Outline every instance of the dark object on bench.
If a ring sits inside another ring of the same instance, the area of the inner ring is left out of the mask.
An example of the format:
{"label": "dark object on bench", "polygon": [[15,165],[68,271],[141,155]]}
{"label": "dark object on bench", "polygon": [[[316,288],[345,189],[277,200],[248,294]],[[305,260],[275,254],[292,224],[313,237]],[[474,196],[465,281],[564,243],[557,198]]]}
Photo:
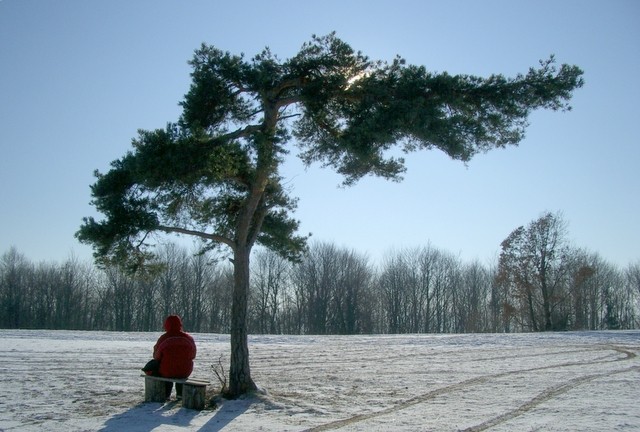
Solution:
{"label": "dark object on bench", "polygon": [[189,378],[184,379],[157,377],[159,376],[142,375],[145,379],[145,402],[166,402],[165,386],[165,382],[169,382],[178,383],[183,385],[182,396],[182,403],[183,407],[191,409],[200,410],[204,409],[205,403],[205,393],[206,387],[209,383],[208,381]]}
{"label": "dark object on bench", "polygon": [[144,374],[158,376],[159,367],[160,365],[160,361],[155,359],[151,359],[141,370],[146,373]]}

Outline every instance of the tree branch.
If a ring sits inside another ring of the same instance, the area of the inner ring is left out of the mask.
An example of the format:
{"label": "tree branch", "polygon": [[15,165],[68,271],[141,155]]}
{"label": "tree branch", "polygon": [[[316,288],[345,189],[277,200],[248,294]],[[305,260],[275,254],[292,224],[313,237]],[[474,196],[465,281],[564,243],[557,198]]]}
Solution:
{"label": "tree branch", "polygon": [[256,132],[260,131],[262,125],[248,125],[248,126],[236,130],[220,136],[218,136],[212,139],[211,142],[220,141],[226,141],[234,139],[247,137]]}
{"label": "tree branch", "polygon": [[160,225],[156,229],[169,233],[174,233],[190,235],[213,241],[219,242],[225,244],[229,246],[233,249],[235,247],[233,241],[226,237],[214,234],[210,234],[199,231],[191,230],[183,228],[177,227],[173,227]]}
{"label": "tree branch", "polygon": [[295,114],[283,115],[278,117],[279,122],[280,121],[285,120],[290,118],[299,117],[303,114],[297,113]]}

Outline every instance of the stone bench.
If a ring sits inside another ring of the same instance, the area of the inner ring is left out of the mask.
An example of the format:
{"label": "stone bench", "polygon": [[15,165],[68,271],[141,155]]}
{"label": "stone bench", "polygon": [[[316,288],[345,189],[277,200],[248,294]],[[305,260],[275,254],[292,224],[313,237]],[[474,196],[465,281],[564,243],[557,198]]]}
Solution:
{"label": "stone bench", "polygon": [[206,386],[210,383],[205,380],[190,378],[183,379],[162,377],[146,375],[142,375],[145,379],[145,402],[166,402],[165,382],[171,382],[183,385],[182,396],[182,406],[189,409],[202,410],[205,405],[205,396]]}

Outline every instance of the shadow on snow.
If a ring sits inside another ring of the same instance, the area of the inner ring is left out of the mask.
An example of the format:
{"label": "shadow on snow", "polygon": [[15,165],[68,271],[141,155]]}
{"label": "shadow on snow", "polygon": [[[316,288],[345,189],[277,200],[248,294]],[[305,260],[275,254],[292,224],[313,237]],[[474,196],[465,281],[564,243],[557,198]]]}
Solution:
{"label": "shadow on snow", "polygon": [[[209,410],[200,411],[182,408],[176,409],[177,401],[173,401],[165,404],[149,402],[140,403],[126,411],[107,420],[99,432],[119,432],[124,430],[132,432],[149,432],[162,425],[166,425],[205,432],[218,432],[247,410],[251,403],[236,403],[240,401],[229,401],[223,404],[213,413]],[[207,417],[212,416],[204,425],[197,427],[191,424],[196,417]]]}

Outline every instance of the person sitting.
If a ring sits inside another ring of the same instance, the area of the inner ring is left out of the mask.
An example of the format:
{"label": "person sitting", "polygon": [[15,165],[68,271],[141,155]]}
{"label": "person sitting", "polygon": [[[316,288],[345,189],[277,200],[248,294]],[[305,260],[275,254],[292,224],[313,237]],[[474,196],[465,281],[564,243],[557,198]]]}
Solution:
{"label": "person sitting", "polygon": [[[154,367],[150,370],[145,368],[145,373],[167,378],[188,378],[193,370],[193,361],[196,356],[197,349],[193,337],[183,330],[181,318],[176,315],[169,315],[164,322],[164,327],[165,333],[160,336],[155,345],[153,351]],[[166,382],[166,398],[169,399],[173,388],[173,382]],[[179,400],[182,396],[182,384],[176,383],[176,395]]]}

